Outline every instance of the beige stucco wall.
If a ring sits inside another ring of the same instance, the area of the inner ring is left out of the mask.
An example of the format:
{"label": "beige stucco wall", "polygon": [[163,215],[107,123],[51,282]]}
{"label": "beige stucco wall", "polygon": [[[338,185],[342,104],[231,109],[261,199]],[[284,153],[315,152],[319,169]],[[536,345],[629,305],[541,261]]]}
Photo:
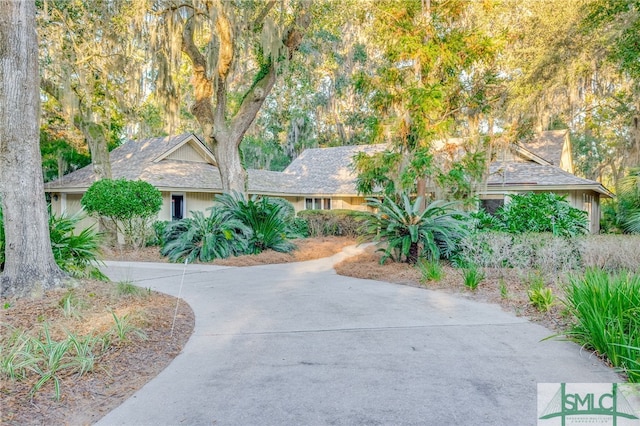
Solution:
{"label": "beige stucco wall", "polygon": [[[54,193],[51,197],[51,209],[54,214],[59,216],[59,215],[64,214],[68,216],[79,214],[83,211],[81,201],[83,194],[66,194]],[[78,223],[76,229],[82,230],[96,224],[96,221],[92,218],[87,216]]]}

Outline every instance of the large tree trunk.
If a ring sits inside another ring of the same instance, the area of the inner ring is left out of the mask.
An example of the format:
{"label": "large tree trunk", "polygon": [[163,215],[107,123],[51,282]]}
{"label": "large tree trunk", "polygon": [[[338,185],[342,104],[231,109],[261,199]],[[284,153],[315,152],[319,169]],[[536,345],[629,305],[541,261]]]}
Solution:
{"label": "large tree trunk", "polygon": [[112,179],[111,167],[108,148],[107,137],[105,134],[105,130],[102,125],[83,119],[76,119],[76,126],[83,134],[87,143],[90,153],[94,172],[96,180],[107,179]]}
{"label": "large tree trunk", "polygon": [[[215,32],[218,39],[218,52],[215,82],[207,73],[207,60],[197,47],[194,40],[195,30],[195,21],[187,18],[182,35],[182,50],[191,60],[194,75],[192,81],[194,89],[195,100],[192,111],[202,128],[205,140],[214,153],[221,178],[222,188],[225,192],[235,191],[246,194],[247,188],[247,176],[241,161],[239,147],[244,135],[251,125],[276,81],[277,64],[273,62],[269,63],[268,68],[246,93],[238,110],[232,117],[228,117],[227,104],[228,77],[235,57],[235,42],[231,20],[224,8],[219,8],[216,13]],[[298,48],[302,39],[303,33],[311,23],[310,1],[305,1],[299,10],[296,19],[283,35],[283,44],[287,47],[289,59]],[[261,18],[263,19],[276,2],[270,2],[265,5]]]}
{"label": "large tree trunk", "polygon": [[51,248],[48,226],[48,216],[45,202],[39,145],[39,125],[40,101],[38,67],[38,57],[35,15],[35,3],[30,1],[0,0],[0,194],[2,198],[5,235],[5,268],[0,278],[2,296],[38,296],[45,290],[60,285],[64,274],[55,263]]}

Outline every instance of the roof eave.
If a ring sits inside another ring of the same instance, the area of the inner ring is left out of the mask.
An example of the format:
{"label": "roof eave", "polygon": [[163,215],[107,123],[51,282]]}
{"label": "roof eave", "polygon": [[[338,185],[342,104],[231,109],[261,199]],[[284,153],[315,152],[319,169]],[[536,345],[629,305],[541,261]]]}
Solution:
{"label": "roof eave", "polygon": [[598,193],[607,198],[614,198],[615,196],[613,193],[600,184],[582,184],[564,185],[560,184],[556,185],[521,184],[497,183],[490,183],[485,186],[492,189],[499,188],[503,190],[516,191],[560,191],[591,190]]}

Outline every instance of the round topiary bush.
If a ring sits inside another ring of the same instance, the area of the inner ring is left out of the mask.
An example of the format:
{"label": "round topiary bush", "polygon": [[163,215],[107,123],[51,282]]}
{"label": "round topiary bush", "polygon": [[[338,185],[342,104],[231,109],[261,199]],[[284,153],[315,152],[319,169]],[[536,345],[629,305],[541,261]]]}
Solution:
{"label": "round topiary bush", "polygon": [[162,205],[162,193],[149,183],[139,180],[135,181],[123,179],[102,179],[94,183],[87,191],[80,202],[88,214],[109,219],[114,226],[116,231],[123,235],[125,244],[138,247],[143,245],[150,230],[150,223],[154,220]]}

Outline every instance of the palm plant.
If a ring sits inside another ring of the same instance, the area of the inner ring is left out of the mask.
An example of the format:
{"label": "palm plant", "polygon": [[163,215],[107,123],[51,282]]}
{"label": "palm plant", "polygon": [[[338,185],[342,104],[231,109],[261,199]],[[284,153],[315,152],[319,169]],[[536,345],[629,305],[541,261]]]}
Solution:
{"label": "palm plant", "polygon": [[221,209],[250,228],[252,232],[249,240],[248,253],[256,254],[268,249],[283,252],[289,252],[296,247],[287,239],[293,235],[294,215],[294,210],[291,204],[282,199],[252,196],[248,200],[243,194],[235,193],[221,195],[216,198],[217,208]]}
{"label": "palm plant", "polygon": [[407,194],[402,194],[400,205],[389,197],[382,199],[368,199],[368,205],[374,208],[374,213],[369,214],[365,219],[361,230],[363,234],[362,240],[377,242],[383,255],[379,262],[383,263],[389,258],[395,261],[405,261],[411,264],[415,264],[420,256],[435,260],[442,258],[448,258],[456,248],[459,240],[469,232],[466,223],[467,214],[455,209],[456,203],[440,201],[434,201],[425,208],[421,208],[422,200],[420,196],[412,202]]}
{"label": "palm plant", "polygon": [[55,261],[59,265],[61,269],[77,277],[83,277],[104,278],[104,275],[98,270],[101,236],[91,227],[84,229],[77,234],[74,232],[77,225],[83,217],[77,214],[72,216],[60,215],[59,217],[53,214],[49,216],[49,225],[51,245]]}
{"label": "palm plant", "polygon": [[187,218],[168,224],[163,237],[164,244],[161,250],[161,254],[168,257],[170,261],[175,262],[185,260],[192,262],[197,259],[204,262],[210,261],[217,258],[226,258],[232,255],[242,254],[246,251],[251,233],[250,229],[227,211],[216,208],[210,208],[209,216],[205,216],[201,211],[192,211],[192,218]]}

